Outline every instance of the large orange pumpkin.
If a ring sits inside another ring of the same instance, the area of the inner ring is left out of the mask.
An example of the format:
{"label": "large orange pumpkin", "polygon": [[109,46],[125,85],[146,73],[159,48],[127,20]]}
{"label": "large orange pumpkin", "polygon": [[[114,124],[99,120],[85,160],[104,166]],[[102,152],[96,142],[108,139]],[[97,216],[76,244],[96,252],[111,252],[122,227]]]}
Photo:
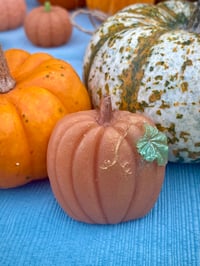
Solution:
{"label": "large orange pumpkin", "polygon": [[144,216],[153,206],[159,194],[163,181],[168,154],[167,139],[165,135],[159,132],[152,121],[146,117],[126,111],[112,111],[110,97],[106,97],[103,101],[100,110],[92,110],[73,113],[66,116],[59,121],[55,127],[49,141],[47,155],[47,164],[48,174],[53,192],[56,198],[64,210],[72,217],[77,220],[89,223],[111,224],[138,218]]}
{"label": "large orange pumpkin", "polygon": [[[67,9],[74,9],[76,8],[85,6],[85,0],[52,0],[50,1],[52,5],[57,5]],[[42,4],[43,4],[47,1],[45,0],[37,0]]]}
{"label": "large orange pumpkin", "polygon": [[86,0],[86,4],[89,9],[96,9],[102,11],[111,15],[123,8],[129,5],[137,3],[146,3],[153,4],[156,2],[153,0],[123,0],[119,1],[113,0]]}
{"label": "large orange pumpkin", "polygon": [[[67,113],[88,109],[90,108],[90,101],[86,90],[80,79],[70,64],[55,58],[45,53],[40,53],[30,54],[26,51],[15,49],[10,49],[5,52],[7,62],[1,49],[0,58],[0,122],[0,187],[5,188],[18,186],[26,183],[32,180],[47,177],[46,160],[46,153],[48,140],[52,130],[56,122]],[[7,63],[14,80],[10,77],[6,67]]]}

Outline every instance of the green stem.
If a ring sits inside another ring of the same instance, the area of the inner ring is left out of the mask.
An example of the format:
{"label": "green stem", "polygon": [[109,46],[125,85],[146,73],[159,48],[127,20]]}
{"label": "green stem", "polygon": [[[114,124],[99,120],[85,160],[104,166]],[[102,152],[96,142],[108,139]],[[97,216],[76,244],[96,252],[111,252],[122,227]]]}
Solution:
{"label": "green stem", "polygon": [[197,3],[197,5],[189,21],[187,29],[188,29],[188,31],[196,33],[198,33],[199,35],[200,31],[200,0],[198,0]]}
{"label": "green stem", "polygon": [[12,77],[10,73],[8,65],[3,51],[0,45],[0,93],[5,93],[9,91],[14,88],[15,84],[15,80]]}
{"label": "green stem", "polygon": [[45,12],[50,12],[51,10],[51,5],[50,1],[45,1],[44,6]]}

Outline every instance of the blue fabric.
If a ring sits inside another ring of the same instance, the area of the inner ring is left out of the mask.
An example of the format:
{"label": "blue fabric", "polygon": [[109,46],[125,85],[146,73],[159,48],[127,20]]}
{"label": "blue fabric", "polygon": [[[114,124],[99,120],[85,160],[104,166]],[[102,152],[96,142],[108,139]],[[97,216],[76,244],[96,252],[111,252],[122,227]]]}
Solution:
{"label": "blue fabric", "polygon": [[[192,266],[200,265],[200,164],[178,164],[168,163],[165,179],[161,193],[154,207],[144,218],[116,225],[91,225],[78,222],[70,218],[58,205],[53,195],[48,179],[42,181],[34,182],[24,186],[0,191],[0,266],[99,266],[161,266]],[[14,47],[26,49],[31,52],[40,51],[45,51],[72,64],[78,74],[82,77],[82,65],[84,53],[90,36],[74,29],[70,42],[62,47],[45,49],[33,46],[26,38],[22,27],[15,30],[0,33],[0,42],[4,50]],[[78,19],[81,24],[87,28],[90,27],[87,17],[83,16]],[[36,1],[28,0],[29,9],[37,5]]]}

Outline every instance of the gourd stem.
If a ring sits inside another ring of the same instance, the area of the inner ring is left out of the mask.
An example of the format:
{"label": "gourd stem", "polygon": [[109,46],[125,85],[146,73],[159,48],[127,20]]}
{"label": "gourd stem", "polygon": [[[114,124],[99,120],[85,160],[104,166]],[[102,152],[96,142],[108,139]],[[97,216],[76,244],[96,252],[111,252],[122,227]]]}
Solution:
{"label": "gourd stem", "polygon": [[189,21],[187,29],[189,32],[200,33],[200,0],[198,0],[197,3],[197,5]]}
{"label": "gourd stem", "polygon": [[102,98],[101,101],[99,112],[98,120],[96,121],[101,125],[105,125],[103,126],[109,125],[112,117],[112,109],[111,98],[110,96],[106,96]]}
{"label": "gourd stem", "polygon": [[45,1],[44,6],[45,12],[50,12],[51,10],[51,5],[50,1]]}
{"label": "gourd stem", "polygon": [[15,84],[15,80],[12,77],[10,73],[8,65],[3,51],[0,45],[0,93],[5,93],[9,91],[14,88]]}

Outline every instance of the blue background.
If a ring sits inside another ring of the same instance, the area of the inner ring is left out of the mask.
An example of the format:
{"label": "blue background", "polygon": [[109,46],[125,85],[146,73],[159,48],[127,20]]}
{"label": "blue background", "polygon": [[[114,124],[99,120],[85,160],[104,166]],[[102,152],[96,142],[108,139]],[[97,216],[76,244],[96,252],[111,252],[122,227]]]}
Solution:
{"label": "blue background", "polygon": [[[0,266],[76,266],[140,266],[153,265],[180,266],[200,265],[200,164],[178,164],[168,163],[164,183],[159,197],[154,207],[144,218],[115,225],[90,225],[73,220],[63,211],[54,198],[48,179],[31,183],[21,187],[10,189],[0,190]],[[0,42],[4,50],[11,48],[22,48],[31,52],[44,51],[69,62],[81,77],[84,52],[91,36],[74,29],[70,42],[65,45],[55,48],[42,48],[32,45],[25,35],[23,27],[20,28],[0,33]],[[77,18],[77,22],[88,29],[92,28],[87,17],[83,15]],[[28,0],[28,11],[39,4],[35,1]]]}

